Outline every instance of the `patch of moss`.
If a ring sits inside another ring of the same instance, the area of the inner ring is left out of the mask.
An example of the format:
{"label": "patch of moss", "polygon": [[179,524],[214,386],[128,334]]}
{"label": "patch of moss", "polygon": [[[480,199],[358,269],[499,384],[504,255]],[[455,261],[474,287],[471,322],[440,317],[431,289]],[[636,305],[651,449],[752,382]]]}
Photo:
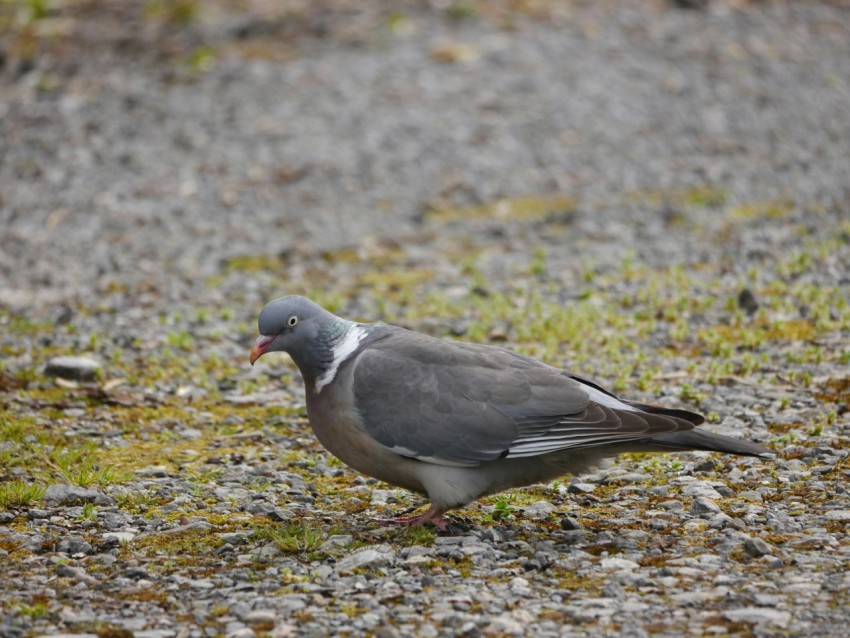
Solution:
{"label": "patch of moss", "polygon": [[738,205],[730,208],[727,212],[728,217],[737,220],[770,219],[778,219],[790,216],[797,210],[796,206],[791,201],[779,199]]}
{"label": "patch of moss", "polygon": [[265,271],[274,272],[280,272],[284,266],[284,260],[278,255],[256,254],[250,254],[232,257],[226,260],[224,265],[225,271],[235,271],[243,273],[253,273]]}
{"label": "patch of moss", "polygon": [[[642,203],[657,208],[664,206],[673,207],[673,209],[685,207],[706,208],[718,208],[724,205],[728,199],[728,190],[708,184],[704,184],[696,187],[685,189],[657,190],[640,190],[627,193],[624,198],[626,202],[633,202]],[[674,221],[683,221],[685,217],[673,214]]]}
{"label": "patch of moss", "polygon": [[433,279],[434,273],[428,270],[401,270],[397,271],[376,271],[364,273],[359,279],[362,285],[368,286],[377,292],[384,290],[399,290],[415,286],[420,285]]}
{"label": "patch of moss", "polygon": [[315,553],[328,538],[332,534],[324,524],[307,520],[265,525],[255,528],[253,535],[254,540],[261,541],[270,541],[285,554],[315,557]]}
{"label": "patch of moss", "polygon": [[479,219],[530,221],[542,221],[566,217],[574,213],[577,208],[577,202],[570,197],[562,196],[556,197],[525,197],[510,199],[505,199],[479,206],[461,207],[457,208],[445,207],[435,208],[428,211],[425,216],[426,220],[439,223],[443,223],[460,220]]}
{"label": "patch of moss", "polygon": [[[199,568],[204,568],[203,560],[198,560],[202,555],[210,553],[223,545],[224,541],[217,534],[212,534],[207,530],[188,527],[184,530],[178,528],[170,530],[166,533],[154,533],[132,540],[132,552],[137,552],[150,558],[159,557],[168,559],[164,561],[153,561],[152,565],[160,564],[167,572],[174,566],[181,565]],[[128,546],[124,551],[130,551]]]}
{"label": "patch of moss", "polygon": [[718,208],[724,205],[727,201],[728,197],[728,193],[725,189],[721,189],[710,185],[705,185],[684,191],[677,198],[685,205],[707,208]]}

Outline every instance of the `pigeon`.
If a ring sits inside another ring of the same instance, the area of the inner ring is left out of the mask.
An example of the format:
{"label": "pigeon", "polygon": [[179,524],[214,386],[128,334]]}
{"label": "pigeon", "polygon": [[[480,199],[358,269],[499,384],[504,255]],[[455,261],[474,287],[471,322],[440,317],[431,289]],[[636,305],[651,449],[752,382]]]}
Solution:
{"label": "pigeon", "polygon": [[548,482],[566,474],[582,474],[623,452],[651,452],[701,450],[760,457],[771,455],[771,450],[754,443],[696,429],[705,419],[697,413],[622,400],[588,379],[501,347],[445,340],[384,323],[359,323],[338,317],[303,296],[286,296],[267,303],[258,317],[259,336],[250,354],[251,364],[268,352],[285,352],[293,359],[305,381],[308,420],[321,445],[353,469],[382,481],[426,496],[431,506],[421,515],[393,519],[399,523],[420,526],[428,523],[444,531],[448,524],[444,515],[479,498],[519,486]]}

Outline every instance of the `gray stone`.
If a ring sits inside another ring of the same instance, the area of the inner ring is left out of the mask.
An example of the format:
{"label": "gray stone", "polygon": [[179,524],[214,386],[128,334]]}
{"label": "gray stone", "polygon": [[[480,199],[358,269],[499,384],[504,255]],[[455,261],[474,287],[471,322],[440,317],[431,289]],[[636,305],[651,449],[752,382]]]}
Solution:
{"label": "gray stone", "polygon": [[[295,638],[298,634],[298,628],[296,625],[285,623],[280,623],[273,628],[268,634],[270,638]],[[378,638],[378,634],[376,634],[376,638]]]}
{"label": "gray stone", "polygon": [[205,579],[190,579],[185,583],[193,589],[206,590],[215,588],[215,584],[212,580],[204,578]]}
{"label": "gray stone", "polygon": [[483,629],[482,633],[486,636],[525,636],[528,628],[520,622],[511,617],[510,613],[504,613],[490,621],[490,623]]}
{"label": "gray stone", "polygon": [[155,466],[150,466],[138,469],[135,472],[136,476],[140,478],[164,478],[168,476],[168,467],[163,465],[159,465]]}
{"label": "gray stone", "polygon": [[763,607],[746,607],[744,608],[726,610],[721,614],[727,619],[734,622],[746,622],[756,624],[763,624],[774,625],[781,628],[787,627],[791,619],[791,613],[786,611]]}
{"label": "gray stone", "polygon": [[761,607],[775,607],[783,602],[783,597],[775,594],[760,593],[753,595],[753,599],[756,604]]}
{"label": "gray stone", "polygon": [[681,500],[674,499],[670,499],[659,503],[659,506],[664,509],[669,511],[680,510],[684,509],[684,505]]}
{"label": "gray stone", "polygon": [[220,533],[219,536],[223,541],[232,545],[240,545],[248,543],[248,537],[245,533],[239,532],[226,532],[224,533]]}
{"label": "gray stone", "polygon": [[712,515],[721,512],[720,507],[712,500],[706,497],[695,498],[690,509],[690,513],[697,516]]}
{"label": "gray stone", "polygon": [[209,522],[202,520],[196,520],[183,525],[177,525],[177,526],[159,531],[158,533],[167,535],[172,534],[181,534],[190,531],[209,531],[214,527]]}
{"label": "gray stone", "polygon": [[291,510],[285,508],[279,507],[273,507],[271,510],[265,513],[267,517],[271,520],[276,522],[280,522],[288,520],[295,517],[295,513]]}
{"label": "gray stone", "polygon": [[325,563],[318,566],[313,573],[316,579],[322,580],[332,576],[333,572],[333,567]]}
{"label": "gray stone", "polygon": [[647,483],[651,481],[652,477],[648,474],[636,472],[626,472],[618,475],[613,474],[604,481],[606,483],[616,483],[639,484]]}
{"label": "gray stone", "polygon": [[600,568],[604,571],[630,571],[639,569],[640,566],[637,562],[627,559],[614,556],[603,558],[600,562]]}
{"label": "gray stone", "polygon": [[121,543],[127,543],[133,540],[136,535],[134,532],[125,531],[121,532],[106,532],[101,535],[104,540],[110,540],[117,541]]}
{"label": "gray stone", "polygon": [[574,494],[587,494],[591,493],[597,489],[597,485],[593,483],[581,482],[576,482],[570,484],[567,488],[567,492]]}
{"label": "gray stone", "polygon": [[826,513],[826,517],[830,520],[837,521],[845,521],[850,522],[850,510],[831,510]]}
{"label": "gray stone", "polygon": [[279,557],[282,553],[278,548],[272,545],[267,545],[256,549],[252,552],[252,556],[257,560],[261,562],[269,562]]}
{"label": "gray stone", "polygon": [[303,594],[285,594],[275,598],[276,605],[284,614],[289,615],[302,609],[306,608],[308,597]]}
{"label": "gray stone", "polygon": [[372,630],[378,626],[381,622],[381,618],[378,614],[371,612],[366,612],[360,616],[357,620],[359,621],[359,625],[368,630]]}
{"label": "gray stone", "polygon": [[378,627],[374,634],[374,638],[401,638],[401,634],[392,626],[385,625],[385,626]]}
{"label": "gray stone", "polygon": [[682,486],[682,494],[692,497],[705,497],[711,499],[717,499],[721,498],[721,494],[716,490],[714,485],[706,481],[695,481]]}
{"label": "gray stone", "polygon": [[715,470],[718,462],[714,459],[706,459],[696,464],[693,468],[695,472],[710,472]]}
{"label": "gray stone", "polygon": [[577,519],[567,516],[566,516],[561,519],[560,523],[560,527],[565,530],[570,531],[582,530],[583,528]]}
{"label": "gray stone", "polygon": [[146,579],[150,577],[149,572],[145,568],[141,567],[129,567],[125,570],[125,574],[128,578],[139,579]]}
{"label": "gray stone", "polygon": [[761,538],[750,538],[745,541],[743,545],[746,552],[753,557],[759,557],[771,554],[773,551],[773,547]]}
{"label": "gray stone", "polygon": [[555,511],[556,507],[547,501],[538,501],[529,505],[523,509],[523,514],[527,517],[533,520],[542,520],[548,518],[551,513]]}
{"label": "gray stone", "polygon": [[344,535],[340,534],[331,536],[319,547],[319,551],[326,553],[331,552],[350,544],[353,542],[353,535]]}
{"label": "gray stone", "polygon": [[56,566],[56,575],[63,578],[70,578],[74,580],[88,584],[93,584],[97,582],[95,578],[89,575],[83,567],[76,566],[65,564],[60,564]]}
{"label": "gray stone", "polygon": [[243,621],[247,624],[251,625],[262,624],[271,624],[275,622],[277,615],[275,611],[270,609],[256,609],[249,612],[243,617]]}
{"label": "gray stone", "polygon": [[654,530],[657,531],[663,530],[667,528],[669,524],[669,522],[663,519],[659,518],[654,518],[649,521],[649,527]]}
{"label": "gray stone", "polygon": [[44,502],[49,505],[54,506],[69,506],[80,505],[90,503],[97,505],[111,505],[115,503],[114,499],[109,496],[102,493],[97,490],[74,485],[62,484],[54,484],[47,487],[44,496]]}
{"label": "gray stone", "polygon": [[69,554],[76,554],[80,553],[84,554],[88,554],[92,553],[93,549],[92,545],[79,536],[71,536],[61,541],[58,546],[57,551]]}

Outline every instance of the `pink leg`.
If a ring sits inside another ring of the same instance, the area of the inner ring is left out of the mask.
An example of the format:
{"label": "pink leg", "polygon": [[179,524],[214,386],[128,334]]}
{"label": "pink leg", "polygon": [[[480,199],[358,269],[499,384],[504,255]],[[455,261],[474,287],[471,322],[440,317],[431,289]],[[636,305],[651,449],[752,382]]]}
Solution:
{"label": "pink leg", "polygon": [[384,521],[380,524],[387,525],[393,525],[419,527],[429,523],[433,525],[440,531],[446,531],[448,527],[448,522],[443,518],[443,514],[448,510],[436,506],[432,504],[426,512],[417,516],[400,517]]}

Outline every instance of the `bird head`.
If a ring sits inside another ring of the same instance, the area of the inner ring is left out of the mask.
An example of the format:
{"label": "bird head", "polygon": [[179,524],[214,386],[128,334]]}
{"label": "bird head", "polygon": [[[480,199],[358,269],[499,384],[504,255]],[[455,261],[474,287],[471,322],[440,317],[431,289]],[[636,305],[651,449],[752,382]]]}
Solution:
{"label": "bird head", "polygon": [[332,314],[307,298],[299,296],[286,296],[269,302],[262,310],[259,316],[258,325],[260,335],[250,353],[250,361],[252,365],[262,356],[269,352],[284,352],[290,355],[305,377],[313,377],[320,372],[331,351],[335,340],[346,325],[351,323]]}

